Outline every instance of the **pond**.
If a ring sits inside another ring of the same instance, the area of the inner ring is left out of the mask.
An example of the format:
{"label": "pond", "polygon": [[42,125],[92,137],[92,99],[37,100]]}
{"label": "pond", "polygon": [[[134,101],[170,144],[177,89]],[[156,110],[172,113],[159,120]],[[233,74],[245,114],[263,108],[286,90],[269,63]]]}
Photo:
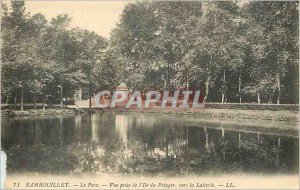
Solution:
{"label": "pond", "polygon": [[183,118],[159,114],[133,113],[100,113],[69,116],[41,117],[18,119],[2,119],[1,124],[2,146],[8,156],[8,174],[21,174],[27,172],[32,172],[40,174],[69,175],[84,175],[111,174],[157,176],[181,176],[214,175],[233,173],[248,174],[254,173],[271,174],[297,174],[299,170],[298,162],[299,158],[299,138],[297,133],[271,129],[260,126],[254,129],[250,126],[239,124],[235,125],[223,122],[203,121],[195,119]]}

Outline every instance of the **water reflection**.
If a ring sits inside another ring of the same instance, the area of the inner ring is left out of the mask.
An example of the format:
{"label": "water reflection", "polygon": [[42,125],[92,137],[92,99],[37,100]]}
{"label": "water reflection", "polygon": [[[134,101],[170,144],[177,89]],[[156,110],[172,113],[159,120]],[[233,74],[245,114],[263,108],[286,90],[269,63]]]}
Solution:
{"label": "water reflection", "polygon": [[115,124],[116,130],[119,136],[122,140],[122,142],[126,149],[127,149],[128,138],[127,136],[128,126],[127,115],[116,115],[115,118]]}
{"label": "water reflection", "polygon": [[122,114],[104,113],[106,114],[77,115],[73,117],[61,117],[26,119],[2,119],[2,145],[8,155],[8,173],[32,172],[54,174],[65,174],[76,175],[110,173],[118,173],[127,174],[136,173],[146,175],[183,175],[216,174],[237,172],[242,173],[256,172],[263,173],[298,173],[298,137],[288,136],[279,134],[270,134],[263,132],[245,132],[229,128],[221,122],[217,128],[215,124],[196,122],[190,123],[186,121],[182,122],[178,118],[147,114]]}

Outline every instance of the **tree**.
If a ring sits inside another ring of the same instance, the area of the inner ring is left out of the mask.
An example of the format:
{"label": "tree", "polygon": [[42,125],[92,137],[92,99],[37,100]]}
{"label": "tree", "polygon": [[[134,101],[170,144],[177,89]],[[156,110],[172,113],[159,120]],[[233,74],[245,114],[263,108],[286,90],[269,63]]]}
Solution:
{"label": "tree", "polygon": [[[206,88],[205,101],[207,101],[210,87],[217,77],[222,73],[221,83],[222,103],[226,102],[226,92],[228,88],[226,82],[226,71],[235,70],[241,67],[243,60],[243,51],[241,48],[243,41],[242,36],[238,32],[238,26],[236,22],[237,15],[233,15],[236,11],[236,6],[230,2],[217,2],[215,3],[210,3],[205,5],[205,10],[198,22],[195,24],[194,39],[193,45],[189,53],[194,52],[190,55],[194,56],[194,60],[198,62],[200,68],[203,68],[202,72],[206,79],[205,84]],[[224,7],[228,9],[227,11]]]}
{"label": "tree", "polygon": [[55,69],[53,73],[54,78],[51,84],[54,93],[51,95],[61,97],[59,98],[61,109],[63,106],[63,101],[64,97],[68,97],[73,96],[75,89],[77,89],[79,84],[85,81],[85,76],[83,72],[77,67],[76,62],[78,57],[79,47],[76,46],[76,42],[74,38],[72,38],[71,33],[67,28],[71,20],[67,15],[59,15],[51,20],[51,24],[47,31],[45,42],[47,45],[46,49],[48,53],[47,59],[55,64]]}
{"label": "tree", "polygon": [[[268,96],[272,98],[277,89],[277,103],[279,105],[282,94],[282,88],[284,87],[281,82],[288,72],[287,68],[291,65],[298,66],[298,52],[294,50],[299,49],[297,41],[298,35],[298,9],[297,11],[298,2],[260,2],[259,4],[256,2],[252,2],[245,5],[246,13],[248,14],[248,18],[256,24],[255,30],[253,27],[249,27],[250,37],[256,35],[252,32],[259,31],[259,41],[253,41],[258,39],[256,38],[249,38],[250,43],[252,44],[253,54],[256,58],[257,62],[254,69],[264,72],[258,76],[265,82],[262,84],[268,84],[272,86],[272,91],[271,89]],[[268,101],[272,103],[272,100]]]}
{"label": "tree", "polygon": [[[24,2],[20,1],[21,2],[11,2],[11,8],[12,10],[10,14],[7,14],[6,9],[4,9],[4,19],[3,28],[1,32],[3,33],[3,40],[4,42],[2,48],[2,64],[4,82],[3,86],[8,88],[8,91],[14,90],[16,98],[16,89],[19,88],[21,92],[21,110],[25,109],[24,108],[24,88],[28,88],[29,83],[33,74],[33,70],[36,63],[33,61],[36,59],[36,55],[34,51],[36,47],[32,41],[32,37],[30,31],[30,25],[28,20],[28,16],[25,12],[25,6]],[[13,86],[11,89],[7,86]]]}
{"label": "tree", "polygon": [[[102,64],[103,63],[102,56],[103,52],[107,45],[107,40],[93,32],[90,32],[86,30],[80,30],[78,29],[73,31],[73,37],[77,44],[79,54],[77,58],[76,62],[79,66],[79,67],[85,75],[87,82],[86,84],[88,88],[89,92],[89,106],[91,109],[91,101],[92,97],[95,92],[96,88],[103,85],[105,80],[110,77],[108,73],[103,73],[103,75],[100,75],[103,69]],[[114,63],[109,63],[112,64]]]}

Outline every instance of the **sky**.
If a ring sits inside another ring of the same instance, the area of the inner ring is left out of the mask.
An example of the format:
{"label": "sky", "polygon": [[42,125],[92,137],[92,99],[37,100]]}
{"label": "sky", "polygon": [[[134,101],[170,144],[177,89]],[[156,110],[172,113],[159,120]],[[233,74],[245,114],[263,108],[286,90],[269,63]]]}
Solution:
{"label": "sky", "polygon": [[49,20],[59,14],[68,14],[72,18],[71,27],[78,27],[92,31],[93,31],[106,38],[109,38],[111,30],[116,27],[116,25],[119,21],[123,8],[130,2],[118,1],[50,1],[26,1],[25,4],[27,12],[30,12],[32,15],[36,13],[41,13]]}
{"label": "sky", "polygon": [[26,11],[31,13],[31,15],[38,13],[42,13],[49,21],[54,17],[59,14],[68,14],[72,18],[71,27],[77,27],[91,31],[93,31],[106,38],[109,38],[111,30],[117,26],[115,25],[119,22],[120,16],[125,6],[132,1],[111,0],[93,1],[45,1],[38,0],[40,1],[25,1]]}

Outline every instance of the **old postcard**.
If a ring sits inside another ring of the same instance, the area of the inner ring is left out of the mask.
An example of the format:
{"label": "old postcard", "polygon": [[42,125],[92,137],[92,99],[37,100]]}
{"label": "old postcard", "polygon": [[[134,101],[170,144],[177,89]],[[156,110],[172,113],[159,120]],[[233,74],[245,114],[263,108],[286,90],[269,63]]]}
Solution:
{"label": "old postcard", "polygon": [[191,189],[299,189],[299,1],[1,1],[1,146],[0,189],[24,190],[63,189],[93,190],[140,189],[180,190]]}

